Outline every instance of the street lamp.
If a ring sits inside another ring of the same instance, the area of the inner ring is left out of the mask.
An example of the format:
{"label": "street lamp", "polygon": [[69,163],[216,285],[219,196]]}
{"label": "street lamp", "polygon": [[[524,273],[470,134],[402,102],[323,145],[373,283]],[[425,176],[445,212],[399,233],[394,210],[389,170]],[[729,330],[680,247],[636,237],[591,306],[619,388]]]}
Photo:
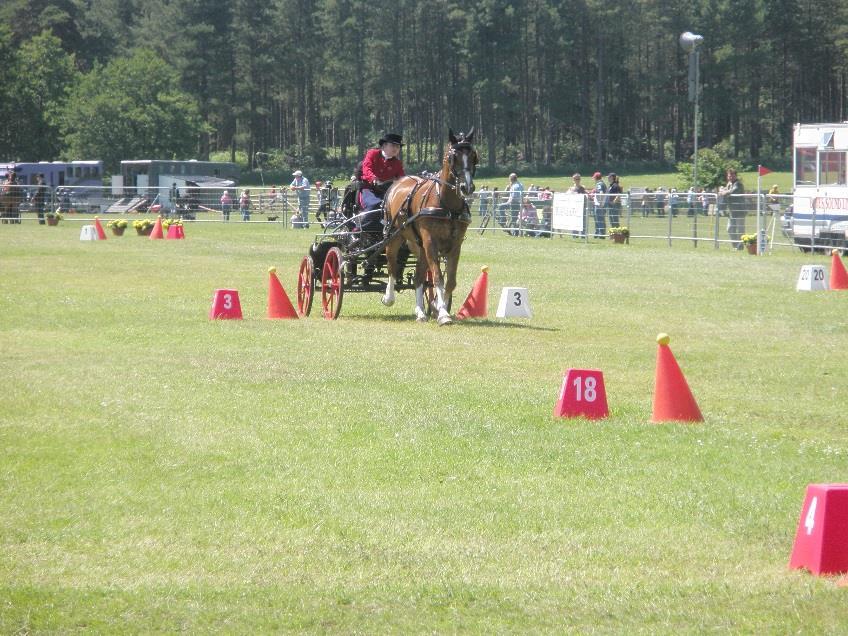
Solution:
{"label": "street lamp", "polygon": [[688,97],[689,101],[694,103],[694,137],[693,182],[693,186],[697,189],[698,136],[699,104],[699,46],[703,44],[704,39],[702,35],[697,35],[687,31],[680,35],[679,41],[682,49],[689,54]]}
{"label": "street lamp", "polygon": [[[679,41],[682,49],[689,54],[688,95],[689,102],[694,102],[693,161],[693,173],[692,186],[696,195],[698,188],[698,140],[699,104],[699,46],[703,44],[704,37],[688,31],[680,34]],[[694,224],[695,244],[697,247],[697,210],[694,215]]]}

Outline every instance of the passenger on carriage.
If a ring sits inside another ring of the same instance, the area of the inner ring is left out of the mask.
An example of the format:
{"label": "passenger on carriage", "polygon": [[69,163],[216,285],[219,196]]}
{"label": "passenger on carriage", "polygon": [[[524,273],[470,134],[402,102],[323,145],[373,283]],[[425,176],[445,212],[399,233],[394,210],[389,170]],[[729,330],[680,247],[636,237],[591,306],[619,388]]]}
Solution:
{"label": "passenger on carriage", "polygon": [[379,148],[374,148],[367,151],[362,163],[362,184],[360,192],[360,206],[366,213],[360,217],[360,231],[368,233],[377,233],[381,238],[383,230],[381,207],[383,199],[389,187],[396,179],[405,176],[404,166],[398,156],[403,145],[401,134],[389,133],[378,141]]}

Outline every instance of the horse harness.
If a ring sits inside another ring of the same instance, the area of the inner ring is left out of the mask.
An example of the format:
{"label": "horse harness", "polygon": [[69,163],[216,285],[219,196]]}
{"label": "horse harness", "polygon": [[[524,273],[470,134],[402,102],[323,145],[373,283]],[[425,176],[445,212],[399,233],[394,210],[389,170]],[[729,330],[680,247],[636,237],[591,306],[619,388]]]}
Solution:
{"label": "horse harness", "polygon": [[[421,236],[414,221],[422,217],[428,217],[448,221],[464,223],[467,225],[471,223],[472,218],[467,201],[462,197],[462,208],[458,210],[445,207],[442,202],[442,194],[439,185],[452,186],[433,174],[426,177],[409,176],[417,182],[406,197],[397,215],[401,221],[392,236],[401,231],[407,226],[411,224],[418,244],[421,245]],[[425,201],[434,187],[436,188],[440,203],[440,207],[423,207],[413,214],[409,213],[411,202],[415,195],[427,183],[428,189],[423,196]],[[384,214],[386,218],[386,233],[385,238],[389,239],[390,221],[384,202]]]}

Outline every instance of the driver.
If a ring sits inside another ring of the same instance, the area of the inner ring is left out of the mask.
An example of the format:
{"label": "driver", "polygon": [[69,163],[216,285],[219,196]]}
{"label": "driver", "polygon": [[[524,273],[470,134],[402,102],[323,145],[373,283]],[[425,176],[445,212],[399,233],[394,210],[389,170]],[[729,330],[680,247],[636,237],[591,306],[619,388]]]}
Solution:
{"label": "driver", "polygon": [[377,233],[382,234],[383,228],[380,210],[383,198],[389,187],[393,181],[405,175],[403,164],[398,156],[403,145],[401,134],[389,133],[379,140],[378,147],[367,151],[362,163],[362,187],[360,191],[360,205],[365,212],[360,218],[360,228],[362,232]]}

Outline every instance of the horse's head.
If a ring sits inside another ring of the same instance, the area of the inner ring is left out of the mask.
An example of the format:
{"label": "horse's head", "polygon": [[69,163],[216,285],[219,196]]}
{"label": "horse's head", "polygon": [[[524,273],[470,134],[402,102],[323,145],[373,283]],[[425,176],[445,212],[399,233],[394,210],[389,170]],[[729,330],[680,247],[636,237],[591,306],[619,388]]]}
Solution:
{"label": "horse's head", "polygon": [[448,156],[452,178],[458,186],[460,193],[464,196],[468,196],[473,193],[475,188],[473,179],[478,161],[478,155],[472,144],[474,132],[473,126],[467,134],[461,132],[455,135],[452,130],[449,130],[449,138],[451,145]]}

